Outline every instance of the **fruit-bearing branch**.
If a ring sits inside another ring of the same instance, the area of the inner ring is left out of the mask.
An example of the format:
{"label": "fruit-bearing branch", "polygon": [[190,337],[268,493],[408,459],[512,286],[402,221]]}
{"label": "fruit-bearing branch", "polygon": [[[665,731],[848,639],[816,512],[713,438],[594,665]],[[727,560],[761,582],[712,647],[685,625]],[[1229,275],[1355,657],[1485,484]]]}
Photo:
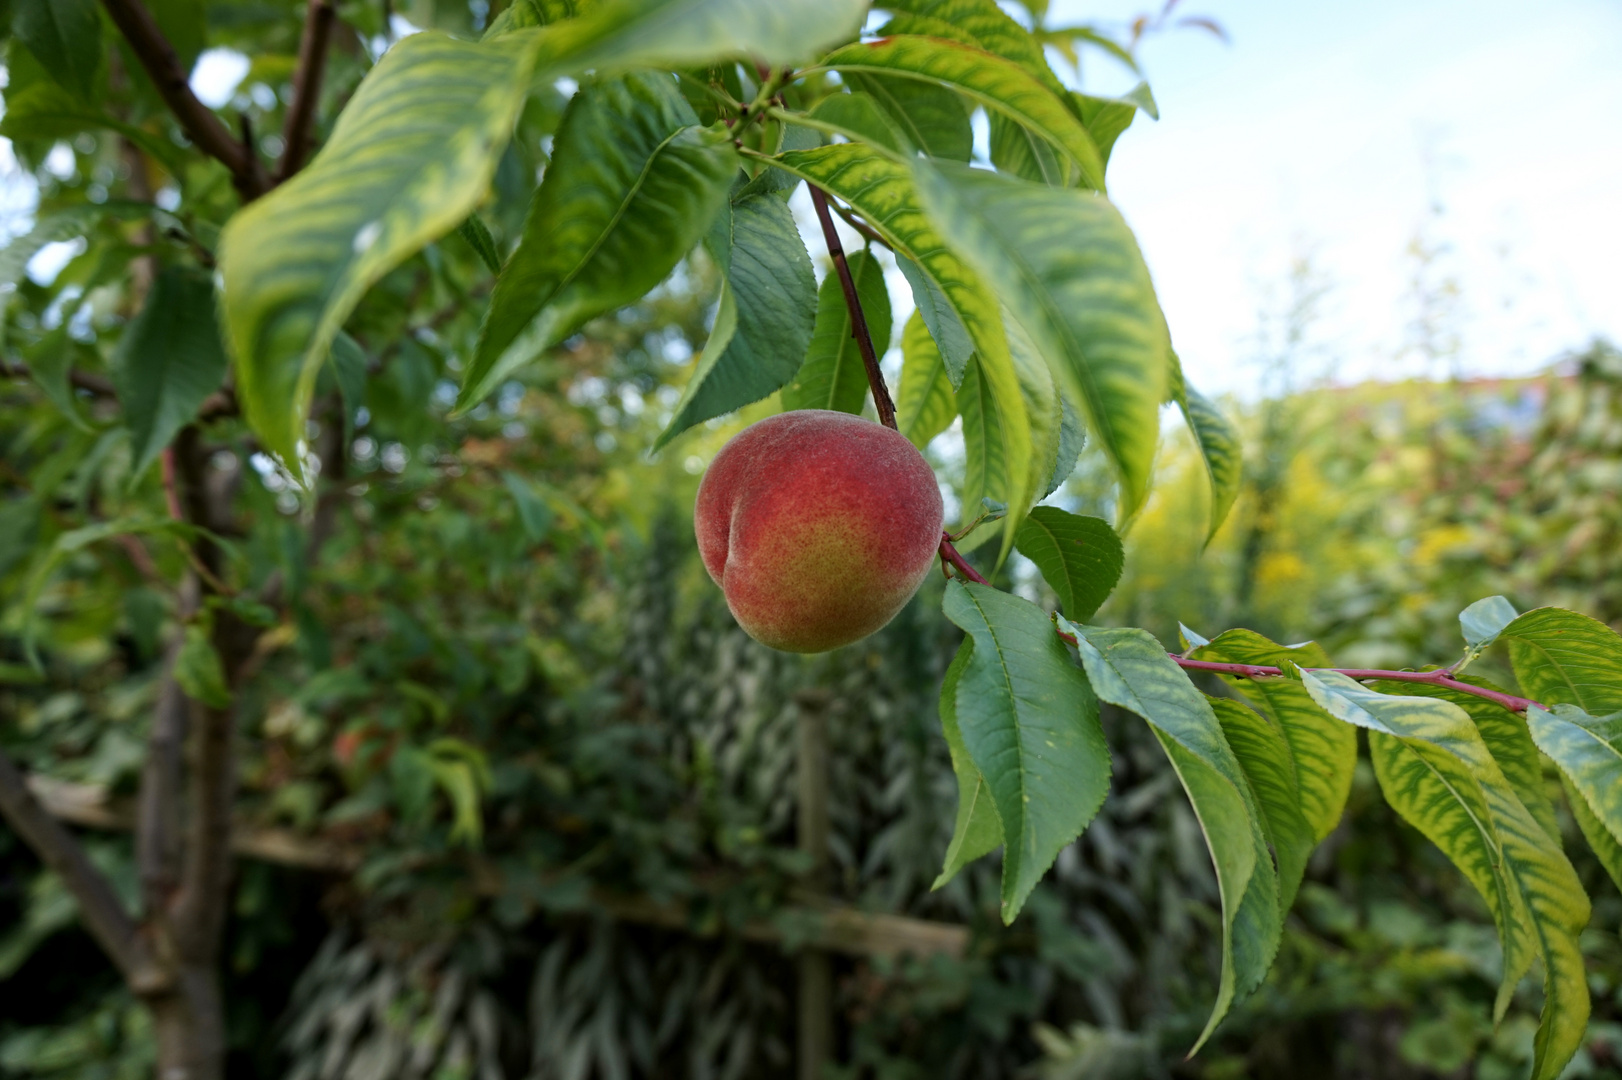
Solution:
{"label": "fruit-bearing branch", "polygon": [[[870,387],[882,423],[896,429],[895,408],[880,370],[868,325],[830,212],[826,194],[814,185],[808,185],[828,248],[838,274],[851,319],[852,331],[864,360]],[[1538,702],[1467,683],[1456,676],[1451,668],[1425,672],[1372,669],[1335,669],[1328,669],[1357,680],[1380,680],[1437,686],[1485,699],[1513,712],[1523,712]],[[1287,677],[1280,667],[1195,660],[1169,653],[1179,667],[1248,679]],[[939,548],[940,558],[959,577],[985,586],[991,584],[956,550],[948,534],[943,532]],[[1075,637],[1056,628],[1059,637],[1074,647],[1077,643]]]}

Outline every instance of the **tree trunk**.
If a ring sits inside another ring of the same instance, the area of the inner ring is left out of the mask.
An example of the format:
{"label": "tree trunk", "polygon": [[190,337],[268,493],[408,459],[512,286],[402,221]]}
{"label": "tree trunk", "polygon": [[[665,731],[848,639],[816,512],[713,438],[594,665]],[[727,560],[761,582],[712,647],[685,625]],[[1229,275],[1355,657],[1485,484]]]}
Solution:
{"label": "tree trunk", "polygon": [[225,1037],[223,1005],[216,964],[182,967],[172,992],[146,999],[152,1017],[157,1056],[156,1080],[224,1080]]}

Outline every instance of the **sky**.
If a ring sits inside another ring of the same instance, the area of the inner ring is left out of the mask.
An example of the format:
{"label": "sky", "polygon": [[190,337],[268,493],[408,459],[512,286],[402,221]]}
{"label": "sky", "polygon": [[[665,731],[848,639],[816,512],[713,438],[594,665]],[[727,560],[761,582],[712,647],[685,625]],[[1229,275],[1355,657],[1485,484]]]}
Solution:
{"label": "sky", "polygon": [[[1197,28],[1166,31],[1145,39],[1138,54],[1163,116],[1157,124],[1141,118],[1118,142],[1109,169],[1110,194],[1138,234],[1189,377],[1206,390],[1251,396],[1259,379],[1258,316],[1282,308],[1292,264],[1305,257],[1326,290],[1310,333],[1316,346],[1299,377],[1340,382],[1448,374],[1409,349],[1414,261],[1407,250],[1417,235],[1436,251],[1429,280],[1456,283],[1459,296],[1448,321],[1460,341],[1455,363],[1462,374],[1529,373],[1600,334],[1622,344],[1622,3],[1610,0],[1546,0],[1518,4],[1489,0],[1359,0],[1357,4],[1260,0],[1182,0],[1173,15],[1210,15],[1227,30],[1228,44]],[[1085,21],[1116,28],[1149,6],[1142,0],[1053,0],[1049,25]],[[1137,80],[1130,72],[1096,52],[1083,55],[1083,88],[1095,93],[1122,93]]]}

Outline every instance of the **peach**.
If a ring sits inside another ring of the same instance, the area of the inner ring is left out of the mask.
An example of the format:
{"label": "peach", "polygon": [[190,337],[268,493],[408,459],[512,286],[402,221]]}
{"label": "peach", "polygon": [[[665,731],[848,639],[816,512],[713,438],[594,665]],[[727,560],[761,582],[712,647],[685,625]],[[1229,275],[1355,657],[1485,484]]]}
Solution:
{"label": "peach", "polygon": [[819,653],[859,640],[885,626],[911,598],[937,558],[944,508],[933,471],[910,442],[896,431],[843,412],[798,409],[767,418],[747,428],[722,447],[701,482],[695,505],[695,526],[700,554],[711,577],[721,586],[734,617],[746,632],[767,646],[791,652]]}

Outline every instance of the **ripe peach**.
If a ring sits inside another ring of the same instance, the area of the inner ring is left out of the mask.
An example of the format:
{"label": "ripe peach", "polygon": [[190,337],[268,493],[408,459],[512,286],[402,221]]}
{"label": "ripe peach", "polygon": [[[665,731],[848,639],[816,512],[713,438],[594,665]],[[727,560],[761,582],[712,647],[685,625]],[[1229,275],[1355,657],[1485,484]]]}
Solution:
{"label": "ripe peach", "polygon": [[695,502],[695,527],[701,556],[711,577],[719,584],[738,623],[756,640],[780,650],[807,653],[826,651],[859,640],[886,625],[914,593],[936,559],[944,511],[935,476],[918,451],[898,432],[844,412],[799,409],[770,417],[751,425],[725,445],[705,473]]}

